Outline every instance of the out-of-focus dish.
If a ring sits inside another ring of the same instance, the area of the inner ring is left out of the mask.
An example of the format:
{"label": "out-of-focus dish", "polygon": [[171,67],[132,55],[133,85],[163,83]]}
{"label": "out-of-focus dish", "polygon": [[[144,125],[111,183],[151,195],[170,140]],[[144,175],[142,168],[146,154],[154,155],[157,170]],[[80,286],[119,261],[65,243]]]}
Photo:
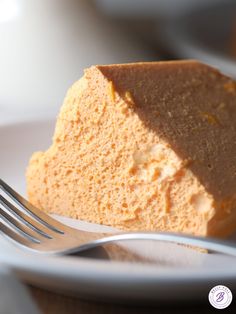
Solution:
{"label": "out-of-focus dish", "polygon": [[192,58],[200,60],[220,69],[223,72],[236,78],[236,53],[235,49],[236,43],[236,2],[231,0],[227,0],[225,1],[198,6],[193,10],[189,10],[175,19],[166,21],[162,26],[157,29],[157,42],[161,41],[163,45],[167,50],[170,55],[179,58]]}

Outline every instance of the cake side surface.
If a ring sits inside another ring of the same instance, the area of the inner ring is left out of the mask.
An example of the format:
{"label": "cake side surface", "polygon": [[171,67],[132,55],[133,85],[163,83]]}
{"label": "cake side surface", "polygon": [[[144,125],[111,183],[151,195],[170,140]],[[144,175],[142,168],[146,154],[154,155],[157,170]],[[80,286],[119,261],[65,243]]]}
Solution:
{"label": "cake side surface", "polygon": [[236,189],[235,177],[236,169],[236,131],[232,121],[236,116],[234,82],[208,66],[192,61],[184,62],[160,62],[102,66],[95,66],[85,71],[84,77],[70,88],[66,97],[58,118],[52,145],[46,152],[40,152],[33,155],[27,170],[28,195],[31,202],[44,210],[93,222],[105,224],[128,230],[168,230],[203,235],[225,235],[235,229],[236,221],[234,212]]}

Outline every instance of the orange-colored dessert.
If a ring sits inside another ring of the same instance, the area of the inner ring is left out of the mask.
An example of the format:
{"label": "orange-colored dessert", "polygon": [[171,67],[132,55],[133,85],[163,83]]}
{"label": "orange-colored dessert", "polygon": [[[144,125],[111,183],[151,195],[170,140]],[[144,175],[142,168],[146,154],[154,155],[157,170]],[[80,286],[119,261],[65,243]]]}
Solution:
{"label": "orange-colored dessert", "polygon": [[167,230],[200,235],[225,236],[236,230],[236,83],[213,68],[195,61],[174,61],[170,62],[136,63],[130,64],[94,66],[86,70],[84,76],[69,89],[58,118],[52,145],[46,152],[37,152],[32,156],[27,172],[28,195],[30,202],[49,213],[55,213],[92,222],[108,225],[127,230]]}

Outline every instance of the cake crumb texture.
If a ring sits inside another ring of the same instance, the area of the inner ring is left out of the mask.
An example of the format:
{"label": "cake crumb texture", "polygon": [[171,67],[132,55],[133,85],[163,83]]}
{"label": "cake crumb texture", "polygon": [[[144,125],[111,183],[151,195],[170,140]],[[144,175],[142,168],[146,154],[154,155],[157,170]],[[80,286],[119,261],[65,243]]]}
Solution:
{"label": "cake crumb texture", "polygon": [[85,71],[84,76],[69,89],[58,117],[52,144],[47,151],[34,153],[27,169],[27,187],[29,200],[37,207],[47,212],[112,226],[125,230],[174,231],[206,236],[227,236],[236,229],[236,95],[235,82],[214,69],[196,61],[170,61],[162,62],[139,63],[115,65],[93,66]]}

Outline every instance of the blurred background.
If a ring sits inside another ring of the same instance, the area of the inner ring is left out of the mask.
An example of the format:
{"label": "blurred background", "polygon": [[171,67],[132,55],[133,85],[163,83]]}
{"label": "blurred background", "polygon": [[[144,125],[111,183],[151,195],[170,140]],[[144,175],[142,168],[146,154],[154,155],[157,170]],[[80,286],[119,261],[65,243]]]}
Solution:
{"label": "blurred background", "polygon": [[66,92],[72,83],[80,78],[83,73],[83,69],[93,64],[102,64],[144,61],[151,61],[190,58],[198,59],[216,67],[226,74],[236,78],[236,0],[128,0],[42,0],[38,1],[26,0],[0,0],[0,123],[3,124],[11,121],[50,117],[55,118],[63,101]]}

